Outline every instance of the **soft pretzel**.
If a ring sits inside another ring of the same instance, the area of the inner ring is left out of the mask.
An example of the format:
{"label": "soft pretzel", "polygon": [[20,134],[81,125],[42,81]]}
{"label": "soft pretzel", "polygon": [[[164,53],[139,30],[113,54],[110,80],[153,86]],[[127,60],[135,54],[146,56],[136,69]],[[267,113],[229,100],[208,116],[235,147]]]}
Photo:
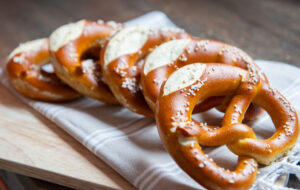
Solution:
{"label": "soft pretzel", "polygon": [[[223,64],[207,64],[195,63],[183,67],[171,74],[171,75],[163,85],[158,99],[155,116],[160,136],[167,150],[183,170],[202,185],[210,189],[239,189],[250,188],[255,179],[257,168],[256,160],[262,164],[268,164],[285,153],[293,147],[297,140],[299,133],[298,117],[295,111],[284,97],[277,91],[271,88],[268,83],[264,82],[260,79],[256,78],[253,73],[237,67]],[[229,94],[233,96],[226,110],[221,127],[214,126],[210,126],[205,123],[201,123],[191,118],[192,112],[197,102],[201,100],[216,96],[225,96]],[[258,140],[253,130],[242,122],[245,113],[251,102],[253,102],[267,111],[271,117],[276,127],[276,131],[270,138],[263,140]],[[210,159],[203,152],[200,145],[210,146],[225,145],[229,146],[230,150],[240,156],[235,171],[226,171],[218,166]]]}
{"label": "soft pretzel", "polygon": [[55,71],[58,77],[82,94],[109,104],[116,104],[118,103],[107,86],[102,76],[102,72],[100,67],[97,63],[99,60],[99,54],[101,47],[101,43],[114,31],[121,27],[121,25],[111,22],[105,23],[101,21],[96,22],[92,21],[82,20],[75,23],[71,23],[60,27],[53,32],[50,37],[50,48],[52,56],[52,59]]}
{"label": "soft pretzel", "polygon": [[141,67],[143,64],[143,59],[154,47],[172,39],[187,38],[190,36],[186,33],[177,29],[150,29],[142,27],[127,27],[115,34],[107,43],[101,51],[101,63],[105,79],[111,90],[122,105],[135,112],[146,116],[153,117],[153,112],[148,107],[145,101],[140,87],[139,80]]}
{"label": "soft pretzel", "polygon": [[[196,62],[209,63],[223,63],[237,66],[249,70],[249,65],[253,65],[254,75],[262,75],[267,83],[267,80],[263,74],[261,74],[261,70],[247,54],[238,48],[217,41],[202,39],[181,39],[167,42],[155,49],[146,59],[141,74],[141,82],[144,96],[150,108],[154,111],[156,102],[162,82],[166,80],[170,74],[180,67]],[[222,98],[224,97],[214,97],[208,100],[205,100],[198,105],[195,111],[199,112],[216,106],[221,105],[220,110],[225,110],[230,97]],[[249,111],[247,111],[246,118],[250,120],[255,119],[262,113],[262,109],[251,105]]]}
{"label": "soft pretzel", "polygon": [[49,43],[48,38],[43,38],[21,44],[10,54],[7,60],[6,68],[9,75],[10,81],[13,87],[22,94],[26,96],[37,100],[55,102],[59,102],[71,100],[78,98],[80,94],[72,89],[61,81],[53,72],[52,66],[50,62]]}

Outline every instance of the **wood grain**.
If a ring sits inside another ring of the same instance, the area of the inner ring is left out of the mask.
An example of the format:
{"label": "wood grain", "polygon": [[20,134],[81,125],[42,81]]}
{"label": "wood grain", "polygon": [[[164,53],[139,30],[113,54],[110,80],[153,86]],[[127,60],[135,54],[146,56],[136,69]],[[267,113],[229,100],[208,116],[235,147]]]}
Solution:
{"label": "wood grain", "polygon": [[122,22],[136,17],[152,10],[160,10],[165,12],[176,24],[185,29],[193,35],[220,40],[237,46],[243,49],[256,59],[265,59],[288,62],[295,65],[300,66],[300,23],[300,1],[296,0],[238,0],[216,0],[212,1],[208,0],[146,0],[142,1],[136,0],[111,0],[107,1],[103,0],[50,0],[28,0],[24,1],[20,0],[0,1],[0,21],[2,28],[2,32],[0,36],[0,61],[3,62],[10,51],[22,42],[37,38],[48,36],[54,29],[63,24],[83,18],[96,20],[100,18],[104,20],[114,20]]}
{"label": "wood grain", "polygon": [[0,113],[1,117],[0,122],[0,168],[10,171],[56,183],[66,186],[78,189],[135,189],[118,174],[74,139],[52,123],[31,108],[24,104],[13,95],[4,87],[0,84]]}
{"label": "wood grain", "polygon": [[[125,21],[136,17],[153,10],[160,10],[166,13],[176,24],[192,34],[204,38],[210,38],[223,41],[237,46],[243,49],[256,59],[267,59],[287,62],[300,67],[300,1],[296,0],[213,0],[147,0],[143,1],[137,0],[63,0],[11,0],[0,2],[0,21],[1,25],[0,46],[0,64],[4,64],[7,55],[21,42],[48,36],[54,29],[63,24],[84,18],[95,20],[99,19],[108,20]],[[109,167],[78,143],[70,136],[17,99],[2,86],[0,86],[0,168],[54,182],[79,189],[106,189],[131,189],[134,188]]]}

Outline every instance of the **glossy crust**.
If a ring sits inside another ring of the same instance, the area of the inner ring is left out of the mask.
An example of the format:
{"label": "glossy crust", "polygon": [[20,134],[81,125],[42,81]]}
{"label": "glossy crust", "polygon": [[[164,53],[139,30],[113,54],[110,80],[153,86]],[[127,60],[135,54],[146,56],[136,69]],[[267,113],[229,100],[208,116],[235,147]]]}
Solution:
{"label": "glossy crust", "polygon": [[[167,150],[182,169],[188,173],[191,177],[202,185],[210,189],[249,189],[255,180],[257,169],[256,161],[262,164],[269,164],[286,153],[293,147],[297,140],[299,133],[299,123],[297,114],[288,101],[277,91],[273,89],[266,83],[254,77],[251,73],[237,67],[221,64],[206,64],[205,69],[202,75],[198,76],[198,80],[192,84],[171,93],[165,95],[166,83],[162,86],[156,109],[156,120],[160,136]],[[233,96],[226,110],[221,127],[215,126],[210,126],[205,123],[200,123],[192,119],[191,115],[196,103],[200,100],[215,96],[224,96],[229,94]],[[269,138],[264,140],[257,139],[253,130],[242,122],[245,113],[251,101],[266,110],[271,117],[276,128],[276,132]],[[202,152],[201,145],[210,146],[224,145],[225,143],[231,151],[240,156],[235,171],[226,171],[218,166]]]}
{"label": "glossy crust", "polygon": [[[180,30],[167,29],[163,30],[155,29],[146,29],[149,30],[146,41],[139,50],[133,53],[123,55],[118,57],[114,59],[109,63],[105,63],[105,54],[107,54],[107,48],[110,42],[109,40],[101,51],[101,65],[104,75],[105,80],[113,93],[119,102],[125,107],[136,113],[141,114],[148,117],[153,117],[153,111],[148,107],[140,88],[140,74],[141,68],[143,64],[143,58],[153,50],[157,46],[167,41],[174,39],[189,38],[190,36],[186,33]],[[113,35],[112,39],[115,37]]]}
{"label": "glossy crust", "polygon": [[[21,47],[20,51],[12,52],[8,60],[6,67],[9,77],[11,83],[14,88],[22,94],[30,98],[37,100],[52,102],[58,102],[69,101],[77,98],[81,96],[78,92],[72,89],[64,83],[53,73],[44,71],[42,67],[50,62],[49,43],[48,38],[31,41],[19,46],[19,48]],[[33,47],[29,47],[25,44],[33,44]]]}
{"label": "glossy crust", "polygon": [[[221,63],[240,67],[244,69],[249,70],[249,65],[253,65],[250,68],[255,70],[253,74],[262,76],[264,81],[268,82],[264,74],[262,73],[260,68],[256,65],[254,61],[251,57],[241,50],[233,46],[220,42],[211,40],[203,39],[191,39],[189,43],[187,43],[181,54],[172,62],[166,65],[160,66],[154,69],[149,72],[145,72],[145,64],[142,69],[141,76],[141,82],[144,96],[150,108],[154,111],[155,107],[156,101],[159,95],[160,89],[162,84],[173,72],[182,67],[186,65],[192,64],[196,62],[207,63]],[[222,97],[212,97],[208,100],[204,100],[197,105],[194,111],[197,112],[202,112],[214,107],[218,106],[220,111],[224,111],[232,97],[226,96],[226,98]],[[246,114],[244,119],[251,120],[257,119],[263,112],[262,109],[252,104]],[[147,59],[149,59],[150,55],[145,60],[147,65]]]}
{"label": "glossy crust", "polygon": [[[51,59],[53,63],[56,75],[62,80],[82,94],[87,96],[109,104],[118,104],[118,101],[114,97],[110,90],[103,79],[101,69],[98,64],[101,45],[102,41],[111,35],[111,33],[121,27],[121,25],[108,23],[83,20],[72,24],[83,24],[78,36],[62,44],[62,46],[57,49],[51,46]],[[59,28],[50,35],[50,46],[56,41],[59,40],[56,34],[60,32],[60,28]],[[64,33],[62,39],[66,39],[70,33]]]}

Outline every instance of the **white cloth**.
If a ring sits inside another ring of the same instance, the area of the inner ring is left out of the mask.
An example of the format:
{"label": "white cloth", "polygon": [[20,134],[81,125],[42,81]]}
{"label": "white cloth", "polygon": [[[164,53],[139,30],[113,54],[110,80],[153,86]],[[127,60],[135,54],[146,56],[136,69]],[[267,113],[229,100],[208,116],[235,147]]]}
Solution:
{"label": "white cloth", "polygon": [[[2,74],[1,79],[2,83],[15,93],[18,97],[55,123],[75,138],[124,177],[137,188],[142,190],[159,189],[185,190],[190,189],[204,189],[194,181],[180,169],[164,149],[158,135],[154,120],[135,114],[120,106],[110,106],[88,98],[83,98],[74,102],[58,104],[41,102],[30,100],[17,93],[10,87],[6,76]],[[278,89],[292,104],[296,109],[300,114],[300,99],[296,97],[300,94],[300,69],[296,67],[281,63],[269,61],[260,61],[257,62],[268,76],[273,87]],[[297,160],[300,160],[300,148],[298,144],[291,153],[289,159],[287,158],[271,166],[261,169],[253,189],[272,188],[272,183],[283,173],[300,173],[299,167],[296,166]],[[155,27],[175,27],[175,25],[168,19],[164,13],[155,11],[125,23],[129,25],[137,24]],[[229,168],[234,168],[237,157],[224,146],[216,148],[206,148],[205,152],[209,154],[215,161]],[[275,129],[269,117],[266,114],[253,124],[259,137],[268,137]],[[214,110],[212,110],[202,116],[197,115],[193,117],[204,118],[210,124],[221,119],[222,114]]]}

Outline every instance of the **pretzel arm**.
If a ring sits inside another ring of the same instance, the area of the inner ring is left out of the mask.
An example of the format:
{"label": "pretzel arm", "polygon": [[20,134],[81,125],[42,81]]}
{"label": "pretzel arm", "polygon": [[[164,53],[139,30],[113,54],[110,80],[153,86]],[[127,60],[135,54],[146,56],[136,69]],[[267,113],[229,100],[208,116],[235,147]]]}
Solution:
{"label": "pretzel arm", "polygon": [[255,103],[265,109],[271,117],[276,129],[275,133],[271,137],[267,139],[262,140],[248,139],[241,139],[233,144],[229,144],[228,147],[235,153],[239,155],[246,155],[251,156],[255,158],[261,163],[267,165],[278,158],[282,156],[294,146],[299,135],[299,123],[298,116],[294,108],[292,108],[289,102],[277,91],[264,84],[254,100],[254,104]]}

